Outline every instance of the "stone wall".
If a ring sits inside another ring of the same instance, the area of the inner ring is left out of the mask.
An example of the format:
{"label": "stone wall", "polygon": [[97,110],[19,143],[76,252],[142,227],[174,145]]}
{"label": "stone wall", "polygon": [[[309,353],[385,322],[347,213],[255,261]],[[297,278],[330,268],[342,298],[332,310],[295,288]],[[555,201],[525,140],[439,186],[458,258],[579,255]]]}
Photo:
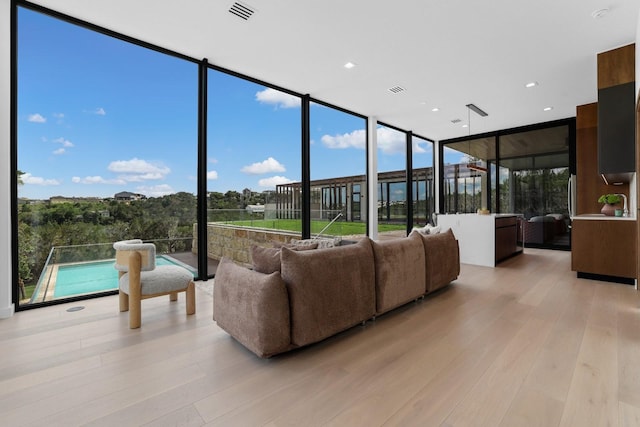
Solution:
{"label": "stone wall", "polygon": [[[250,251],[251,246],[255,245],[259,246],[270,247],[273,242],[287,243],[292,239],[300,239],[300,233],[282,231],[247,227],[240,227],[229,225],[214,223],[207,223],[208,245],[207,254],[209,258],[220,260],[223,256],[245,265],[251,265]],[[197,253],[197,226],[194,224],[193,234],[194,239],[192,252]]]}

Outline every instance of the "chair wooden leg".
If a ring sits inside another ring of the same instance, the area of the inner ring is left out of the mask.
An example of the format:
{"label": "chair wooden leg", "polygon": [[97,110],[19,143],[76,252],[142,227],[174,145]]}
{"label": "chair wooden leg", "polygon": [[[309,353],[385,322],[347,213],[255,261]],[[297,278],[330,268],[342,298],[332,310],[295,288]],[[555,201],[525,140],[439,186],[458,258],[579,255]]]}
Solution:
{"label": "chair wooden leg", "polygon": [[129,296],[123,292],[119,290],[119,308],[120,312],[124,312],[129,310]]}
{"label": "chair wooden leg", "polygon": [[173,292],[171,293],[170,294],[170,301],[177,301],[178,297],[178,293],[177,292]]}
{"label": "chair wooden leg", "polygon": [[195,314],[196,309],[195,300],[195,285],[193,281],[191,281],[188,286],[185,293],[186,295],[186,311],[187,315],[190,315]]}
{"label": "chair wooden leg", "polygon": [[131,295],[129,299],[129,323],[130,329],[140,328],[141,324],[141,302],[140,295],[134,296],[136,295]]}

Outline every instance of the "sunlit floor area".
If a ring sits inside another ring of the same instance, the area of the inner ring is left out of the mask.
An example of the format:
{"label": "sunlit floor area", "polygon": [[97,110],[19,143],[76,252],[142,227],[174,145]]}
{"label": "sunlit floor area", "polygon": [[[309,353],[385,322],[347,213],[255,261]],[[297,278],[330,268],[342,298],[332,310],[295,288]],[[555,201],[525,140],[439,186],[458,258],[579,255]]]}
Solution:
{"label": "sunlit floor area", "polygon": [[143,300],[141,329],[129,330],[127,313],[119,313],[117,296],[25,311],[0,322],[0,425],[192,426],[327,425],[346,426],[567,426],[640,425],[640,298],[633,286],[579,279],[570,270],[570,252],[526,249],[524,254],[505,261],[496,268],[463,265],[460,278],[437,295],[403,307],[318,344],[266,360],[259,359],[218,328],[212,318],[212,281],[197,283],[197,314],[186,317],[184,295],[172,304],[166,297]]}

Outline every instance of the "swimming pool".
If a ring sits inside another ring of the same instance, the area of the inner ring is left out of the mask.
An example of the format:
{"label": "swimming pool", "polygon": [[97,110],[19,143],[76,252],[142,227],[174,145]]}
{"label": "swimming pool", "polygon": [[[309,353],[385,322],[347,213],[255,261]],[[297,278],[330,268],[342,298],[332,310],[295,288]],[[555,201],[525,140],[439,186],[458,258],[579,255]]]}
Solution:
{"label": "swimming pool", "polygon": [[[114,268],[114,261],[112,260],[75,264],[60,265],[56,267],[57,272],[52,272],[48,287],[53,289],[53,298],[64,298],[74,296],[114,290],[118,289],[118,273]],[[180,265],[186,267],[195,275],[193,269],[171,258],[164,256],[158,256],[156,259],[156,265]]]}

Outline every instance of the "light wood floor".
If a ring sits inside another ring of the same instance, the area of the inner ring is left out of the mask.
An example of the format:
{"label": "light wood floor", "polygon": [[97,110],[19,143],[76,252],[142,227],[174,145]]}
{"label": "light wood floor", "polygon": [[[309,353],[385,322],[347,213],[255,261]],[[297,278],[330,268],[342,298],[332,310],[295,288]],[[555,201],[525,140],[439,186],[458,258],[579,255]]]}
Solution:
{"label": "light wood floor", "polygon": [[[413,303],[317,345],[263,361],[235,342],[212,321],[212,298],[200,288],[197,295],[197,315],[186,318],[183,295],[172,305],[164,297],[143,301],[142,329],[129,331],[126,314],[119,314],[117,296],[22,312],[0,322],[0,425],[201,426],[326,426],[640,426],[640,296],[631,286],[577,279],[570,269],[570,253],[529,249],[495,269],[463,265],[461,278],[443,292],[418,303]],[[72,313],[65,310],[80,304],[86,308]]]}

